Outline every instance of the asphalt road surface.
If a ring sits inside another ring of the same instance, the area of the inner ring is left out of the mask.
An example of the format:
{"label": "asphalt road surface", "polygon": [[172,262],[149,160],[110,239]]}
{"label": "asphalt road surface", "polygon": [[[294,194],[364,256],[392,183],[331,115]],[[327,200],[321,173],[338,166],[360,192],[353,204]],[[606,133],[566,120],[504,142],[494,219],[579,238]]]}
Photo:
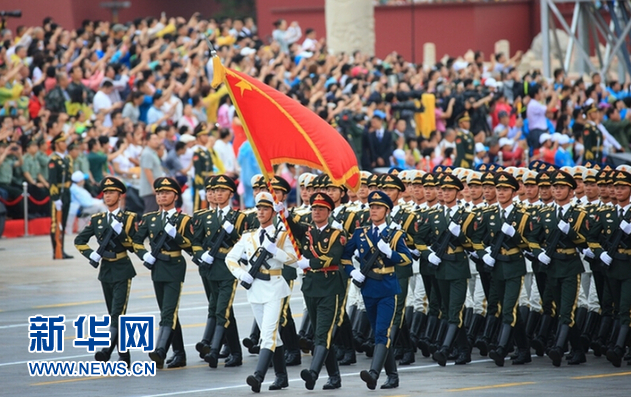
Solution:
{"label": "asphalt road surface", "polygon": [[[193,346],[201,339],[207,312],[207,303],[196,267],[190,261],[180,303],[180,315],[189,364],[184,368],[159,370],[154,377],[62,377],[30,376],[27,363],[31,361],[60,360],[75,362],[93,360],[93,356],[83,348],[74,348],[72,344],[75,334],[72,322],[79,314],[107,314],[97,273],[72,246],[73,236],[66,238],[66,251],[76,258],[53,262],[49,237],[34,237],[0,240],[0,395],[37,396],[220,396],[252,394],[244,379],[254,371],[257,358],[246,353],[242,367],[210,369],[199,357]],[[555,369],[547,357],[533,357],[533,363],[522,366],[511,366],[509,360],[503,368],[496,367],[490,359],[474,354],[472,363],[465,366],[449,365],[443,368],[419,353],[413,366],[400,366],[400,388],[393,390],[377,390],[371,393],[387,396],[451,395],[475,396],[480,395],[526,395],[617,396],[627,394],[631,379],[631,366],[613,367],[604,357],[596,358],[589,352],[586,364],[575,367],[564,365]],[[273,369],[269,370],[262,393],[294,396],[307,394],[359,396],[369,392],[359,377],[359,371],[369,368],[370,360],[361,354],[356,365],[342,367],[342,389],[326,392],[320,389],[327,379],[324,368],[314,391],[307,391],[299,375],[302,368],[308,368],[311,358],[304,354],[301,366],[288,368],[290,386],[283,391],[269,392],[266,387],[273,379]],[[49,316],[66,315],[66,329],[63,353],[29,353],[28,318],[39,314]],[[134,255],[133,260],[138,274],[133,280],[127,314],[154,314],[159,322],[159,315],[148,271]],[[234,307],[241,338],[248,335],[253,317],[243,288],[238,289],[235,299]],[[299,327],[302,314],[302,300],[298,284],[291,299],[294,316]],[[148,361],[147,354],[133,350],[132,361]],[[385,376],[383,372],[379,384],[383,383]]]}

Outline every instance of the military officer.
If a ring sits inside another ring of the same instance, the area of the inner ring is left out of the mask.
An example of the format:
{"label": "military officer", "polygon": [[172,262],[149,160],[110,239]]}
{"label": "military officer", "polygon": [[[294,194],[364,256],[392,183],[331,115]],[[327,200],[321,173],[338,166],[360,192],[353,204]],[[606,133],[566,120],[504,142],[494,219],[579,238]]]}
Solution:
{"label": "military officer", "polygon": [[[240,239],[230,251],[226,257],[226,263],[231,273],[239,280],[249,286],[247,297],[252,307],[253,313],[261,331],[261,346],[257,366],[253,375],[248,376],[247,381],[253,391],[259,393],[268,368],[272,362],[276,373],[276,378],[269,390],[278,390],[288,387],[288,380],[287,376],[283,343],[278,332],[283,302],[291,293],[289,286],[282,277],[282,266],[296,266],[296,259],[292,244],[286,232],[278,233],[282,225],[274,226],[273,220],[276,215],[272,194],[265,192],[260,192],[255,198],[258,219],[260,225],[258,229],[244,233]],[[251,269],[252,257],[266,254],[259,250],[264,249],[270,256],[259,269]],[[250,258],[250,265],[246,266],[239,265],[239,261],[244,255]]]}
{"label": "military officer", "polygon": [[[362,294],[370,323],[374,333],[375,345],[370,370],[361,371],[360,376],[370,390],[374,390],[378,379],[393,341],[391,332],[395,316],[395,309],[397,305],[397,296],[402,291],[395,272],[395,266],[410,266],[412,262],[410,252],[406,245],[404,234],[401,230],[390,229],[387,223],[387,217],[393,207],[392,201],[385,192],[376,191],[369,194],[371,225],[356,229],[353,235],[346,245],[342,258],[342,262],[348,275],[357,283],[362,285]],[[381,387],[390,388],[398,386],[398,375],[395,368],[388,376],[388,381]],[[351,260],[356,250],[358,254],[362,269],[356,269],[352,264]],[[366,263],[367,258],[377,254],[377,259],[370,268],[365,268],[372,265]]]}
{"label": "military officer", "polygon": [[[101,284],[107,307],[111,320],[110,325],[110,346],[103,349],[95,354],[95,361],[108,361],[118,341],[118,317],[126,312],[131,284],[131,280],[136,274],[132,263],[126,251],[133,251],[132,240],[136,230],[136,213],[122,211],[119,206],[121,198],[126,192],[126,186],[122,181],[114,177],[108,176],[101,181],[100,189],[103,193],[103,200],[109,211],[92,215],[89,223],[76,237],[74,242],[76,247],[82,255],[89,259],[91,264],[97,268],[102,261],[98,277]],[[106,249],[100,254],[95,250],[91,249],[87,243],[94,235],[99,243]],[[130,365],[130,352],[119,353],[120,359]],[[107,241],[104,240],[110,233]]]}
{"label": "military officer", "polygon": [[[573,358],[567,364],[575,365],[585,362],[585,356],[580,341],[580,332],[575,325],[575,309],[581,273],[585,270],[576,249],[586,248],[586,213],[579,207],[571,203],[576,182],[571,175],[563,171],[557,171],[551,176],[551,181],[555,205],[541,208],[536,219],[532,223],[532,233],[529,239],[529,245],[539,263],[547,268],[546,288],[543,294],[544,304],[551,296],[556,304],[559,325],[554,346],[549,350],[548,355],[552,361],[554,366],[560,366],[563,358],[563,348],[568,336],[572,347]],[[545,315],[540,330],[539,336],[548,336],[550,322]]]}
{"label": "military officer", "polygon": [[[162,369],[171,338],[174,352],[179,357],[176,364],[182,367],[186,362],[181,327],[178,316],[179,299],[186,272],[186,263],[181,251],[192,249],[193,229],[190,216],[182,213],[178,213],[175,207],[176,198],[181,194],[181,189],[177,181],[168,177],[160,177],[155,179],[153,185],[160,210],[148,213],[143,216],[138,226],[138,230],[133,239],[134,250],[145,266],[151,270],[152,279],[158,305],[161,313],[160,326],[154,352],[149,354],[150,358],[155,361],[158,368]],[[146,238],[150,239],[150,251],[146,249],[144,243]]]}
{"label": "military officer", "polygon": [[605,266],[605,271],[608,278],[612,296],[618,313],[618,329],[614,329],[614,336],[617,332],[617,337],[614,344],[606,352],[607,359],[616,367],[620,367],[626,351],[626,345],[631,319],[631,270],[628,265],[631,258],[631,236],[631,206],[630,202],[631,190],[631,174],[625,171],[618,170],[613,173],[616,198],[618,203],[615,207],[604,208],[599,212],[595,223],[592,228],[592,232],[600,235],[599,241],[589,243],[595,257],[599,258]]}
{"label": "military officer", "polygon": [[473,134],[469,131],[470,127],[470,117],[467,111],[457,117],[458,127],[456,135],[456,158],[453,163],[454,167],[470,168],[473,166],[474,154],[474,139]]}
{"label": "military officer", "polygon": [[[520,350],[520,355],[517,360],[513,360],[513,364],[522,364],[530,361],[530,352],[526,337],[524,320],[517,309],[519,305],[519,298],[523,282],[523,277],[526,273],[526,267],[522,251],[527,245],[523,236],[528,232],[530,219],[528,213],[515,205],[513,199],[519,189],[519,185],[515,177],[507,172],[500,172],[495,175],[495,183],[498,199],[498,206],[493,206],[479,215],[473,229],[471,240],[474,249],[485,265],[487,270],[492,274],[489,298],[496,313],[488,312],[486,316],[503,317],[497,347],[489,352],[489,356],[493,359],[497,366],[503,366],[511,336],[514,329],[514,338]],[[486,334],[486,340],[490,340],[494,335]],[[495,327],[484,329],[490,333]],[[502,246],[498,250],[497,245]]]}
{"label": "military officer", "polygon": [[194,174],[193,185],[192,183],[194,211],[205,208],[206,196],[204,183],[207,177],[213,173],[213,165],[211,155],[207,147],[209,138],[208,137],[210,131],[207,126],[207,124],[202,122],[197,125],[194,130],[194,134],[196,138],[196,144],[193,148],[194,152],[193,157]]}
{"label": "military officer", "polygon": [[604,139],[603,135],[597,125],[599,121],[599,114],[597,104],[593,102],[591,104],[586,106],[583,112],[587,120],[584,125],[583,138],[583,143],[585,151],[584,154],[584,160],[593,161],[599,164],[602,160],[602,151]]}
{"label": "military officer", "polygon": [[[470,351],[463,322],[464,303],[467,291],[467,280],[470,276],[469,263],[464,249],[470,247],[470,243],[467,237],[473,227],[475,215],[457,204],[457,193],[463,189],[463,184],[459,179],[449,174],[445,174],[440,180],[440,186],[444,203],[443,208],[428,215],[420,227],[419,234],[419,249],[423,254],[424,258],[435,268],[435,276],[441,299],[441,312],[445,314],[448,324],[445,336],[440,349],[435,352],[433,357],[441,366],[445,366],[452,342],[456,341],[459,354],[456,360],[456,364],[465,364],[470,361]],[[431,250],[424,247],[435,247]]]}
{"label": "military officer", "polygon": [[195,259],[199,264],[199,271],[203,281],[210,291],[207,322],[202,340],[196,347],[211,368],[217,367],[222,341],[226,336],[231,355],[225,365],[229,367],[241,366],[242,362],[241,346],[238,335],[238,331],[232,308],[233,301],[238,282],[228,268],[225,262],[226,255],[231,248],[239,239],[243,230],[245,215],[231,208],[230,203],[236,188],[235,182],[228,175],[218,175],[213,177],[211,186],[217,207],[214,211],[208,211],[201,214],[194,233],[193,244],[193,250]]}
{"label": "military officer", "polygon": [[49,176],[48,180],[50,184],[49,189],[51,208],[51,237],[53,252],[53,259],[69,259],[73,257],[67,254],[63,251],[64,244],[64,237],[70,204],[70,194],[71,176],[73,172],[73,164],[71,158],[66,154],[67,144],[67,137],[63,132],[52,138],[52,143],[54,152],[50,156],[48,164],[48,170]]}
{"label": "military officer", "polygon": [[341,379],[335,351],[332,344],[332,340],[345,297],[346,289],[346,280],[340,265],[346,239],[345,231],[331,228],[329,221],[330,214],[334,207],[334,201],[324,193],[314,193],[309,200],[312,211],[312,223],[300,223],[288,218],[288,222],[290,229],[298,241],[301,251],[302,258],[297,261],[298,266],[304,273],[304,278],[302,284],[302,290],[306,305],[314,330],[314,341],[313,358],[309,369],[302,370],[301,377],[305,382],[305,387],[309,390],[313,390],[321,369],[325,362],[329,378],[323,389],[328,390],[341,388]]}

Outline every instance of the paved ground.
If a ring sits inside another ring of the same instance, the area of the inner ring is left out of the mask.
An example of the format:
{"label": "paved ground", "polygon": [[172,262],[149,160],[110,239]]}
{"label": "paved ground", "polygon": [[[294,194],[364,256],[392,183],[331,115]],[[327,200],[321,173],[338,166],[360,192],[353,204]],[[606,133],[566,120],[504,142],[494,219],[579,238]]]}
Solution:
{"label": "paved ground", "polygon": [[[83,350],[72,348],[74,332],[71,322],[79,314],[106,314],[97,273],[71,246],[72,238],[67,238],[68,252],[75,255],[74,260],[52,261],[49,239],[45,236],[18,239],[1,239],[0,245],[0,395],[46,396],[165,396],[184,395],[188,396],[250,394],[245,378],[254,371],[257,356],[246,356],[242,367],[229,369],[221,368],[211,370],[197,355],[193,345],[201,338],[206,314],[206,304],[202,286],[194,265],[190,264],[180,305],[180,313],[188,355],[187,368],[160,371],[154,378],[73,378],[29,377],[26,361],[57,359],[76,361],[92,360],[92,355]],[[631,367],[614,368],[603,358],[596,358],[589,354],[587,363],[578,367],[553,368],[549,359],[534,357],[531,365],[515,367],[509,364],[499,369],[489,359],[475,355],[470,365],[440,367],[431,360],[420,357],[413,366],[400,367],[401,388],[389,392],[376,390],[377,394],[386,396],[449,395],[534,395],[611,396],[622,395],[631,382]],[[63,353],[35,354],[28,353],[27,317],[37,314],[48,315],[66,314],[66,347]],[[149,273],[138,260],[134,260],[138,275],[133,281],[128,314],[158,314]],[[367,390],[357,374],[369,366],[369,360],[360,354],[357,364],[343,368],[343,389],[325,395],[363,395]],[[244,290],[240,288],[235,299],[235,309],[241,336],[247,335],[252,319]],[[290,388],[280,394],[304,395],[309,394],[299,376],[299,371],[310,363],[310,357],[303,357],[303,366],[289,368]],[[302,306],[299,289],[295,288],[292,304],[298,324]],[[144,354],[132,352],[132,360],[148,360]],[[315,390],[320,389],[325,380],[319,380]]]}

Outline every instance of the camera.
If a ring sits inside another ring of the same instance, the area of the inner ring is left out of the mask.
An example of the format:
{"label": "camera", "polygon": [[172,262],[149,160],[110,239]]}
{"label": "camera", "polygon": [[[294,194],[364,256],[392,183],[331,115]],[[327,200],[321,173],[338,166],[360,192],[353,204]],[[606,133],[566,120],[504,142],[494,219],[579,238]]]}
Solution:
{"label": "camera", "polygon": [[0,17],[4,17],[2,18],[8,17],[21,18],[22,14],[22,11],[20,10],[8,11],[1,10],[3,11],[0,11]]}

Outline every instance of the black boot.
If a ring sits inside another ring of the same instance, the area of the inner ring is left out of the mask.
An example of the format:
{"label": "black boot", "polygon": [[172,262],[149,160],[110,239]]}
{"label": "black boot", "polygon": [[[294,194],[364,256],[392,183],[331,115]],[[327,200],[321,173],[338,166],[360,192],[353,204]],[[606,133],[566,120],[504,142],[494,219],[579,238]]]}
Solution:
{"label": "black boot", "polygon": [[409,365],[415,362],[414,348],[410,339],[410,333],[408,328],[406,324],[397,332],[398,341],[401,343],[403,350],[403,355],[400,361],[399,365]]}
{"label": "black boot", "polygon": [[256,369],[253,375],[248,376],[247,381],[246,379],[247,384],[251,386],[251,390],[256,393],[259,393],[267,371],[270,366],[272,362],[274,354],[275,353],[268,349],[261,349],[259,354],[259,358],[257,364]]}
{"label": "black boot", "polygon": [[353,337],[357,352],[364,352],[364,347],[369,337],[370,332],[371,328],[368,316],[365,310],[363,310],[358,312],[356,316],[356,320],[353,326]]}
{"label": "black boot", "polygon": [[260,336],[260,330],[257,323],[256,324],[256,320],[253,320],[250,335],[249,337],[243,339],[242,344],[243,342],[243,346],[247,348],[250,354],[254,354],[251,349],[259,344]]}
{"label": "black boot", "polygon": [[[514,329],[513,329],[515,344],[517,345],[518,353],[516,358],[511,360],[511,365],[522,365],[526,363],[530,363],[532,361],[530,352],[529,341],[522,321],[518,321]],[[533,312],[529,315],[531,316],[536,313]]]}
{"label": "black boot", "polygon": [[325,361],[325,365],[327,370],[328,378],[327,383],[323,386],[323,390],[332,390],[336,389],[341,388],[341,378],[338,363],[335,356],[332,351],[329,351]]}
{"label": "black boot", "polygon": [[536,337],[532,339],[531,345],[535,350],[537,356],[541,357],[543,356],[547,346],[547,341],[548,335],[550,331],[550,327],[553,319],[550,315],[544,314],[541,319],[538,331]]}
{"label": "black boot", "polygon": [[417,347],[419,340],[421,336],[421,330],[427,318],[426,314],[422,312],[415,312],[413,315],[413,319],[410,328],[410,340],[414,349]]}
{"label": "black boot", "polygon": [[226,332],[226,337],[230,351],[230,355],[225,362],[225,367],[236,367],[242,365],[242,350],[241,345],[239,340],[239,336],[237,326],[235,322],[231,322],[231,323]]}
{"label": "black boot", "polygon": [[464,323],[464,328],[467,329],[468,329],[473,319],[474,314],[473,313],[473,308],[465,308]]}
{"label": "black boot", "polygon": [[303,353],[309,353],[313,348],[314,350],[313,341],[308,337],[309,329],[311,324],[309,315],[308,310],[305,309],[303,312],[303,316],[299,332],[298,331],[299,341],[299,346]]}
{"label": "black boot", "polygon": [[150,357],[152,361],[156,362],[156,367],[162,370],[168,349],[168,342],[170,338],[173,329],[169,326],[160,326],[157,340],[156,344],[156,348],[153,352],[149,353],[149,357]]}
{"label": "black boot", "polygon": [[537,328],[538,325],[541,318],[541,313],[535,311],[531,311],[526,322],[524,323],[526,324],[525,328],[525,332],[528,339],[531,340],[534,338],[534,333]]}
{"label": "black boot", "polygon": [[439,365],[445,367],[451,347],[456,337],[459,330],[457,324],[448,324],[447,331],[444,340],[440,349],[433,354],[433,358]]}
{"label": "black boot", "polygon": [[555,344],[553,348],[548,352],[548,355],[552,361],[554,366],[559,367],[562,361],[564,352],[563,348],[567,339],[569,334],[570,328],[568,324],[561,324],[558,331]]}
{"label": "black boot", "polygon": [[467,330],[467,338],[470,345],[473,346],[475,343],[478,334],[481,327],[485,322],[485,317],[479,314],[474,314],[470,325]]}
{"label": "black boot", "polygon": [[530,308],[527,306],[520,306],[519,309],[519,315],[523,324],[526,324],[530,314]]}
{"label": "black boot", "polygon": [[429,349],[431,354],[435,353],[436,351],[440,349],[442,341],[444,340],[448,327],[448,321],[445,319],[441,319],[439,323],[438,330],[436,336],[430,345]]}
{"label": "black boot", "polygon": [[284,346],[276,347],[273,358],[273,365],[275,373],[275,379],[273,383],[269,386],[269,390],[280,390],[288,387],[288,376],[286,366],[285,354],[285,350]]}
{"label": "black boot", "polygon": [[510,341],[511,334],[513,329],[510,324],[503,323],[501,326],[499,338],[499,342],[495,350],[489,351],[489,357],[494,360],[495,364],[500,367],[504,367],[505,356],[506,358],[508,344]]}
{"label": "black boot", "polygon": [[281,328],[281,338],[283,342],[283,350],[287,352],[286,355],[286,366],[296,366],[301,364],[301,353],[299,343],[299,339],[296,332],[295,325],[293,319],[288,319],[287,324]]}
{"label": "black boot", "polygon": [[600,314],[596,311],[590,311],[587,315],[587,317],[583,326],[582,331],[580,337],[581,345],[585,353],[588,351],[591,343],[592,337],[595,331],[595,328],[600,318]]}
{"label": "black boot", "polygon": [[350,365],[356,363],[356,354],[354,346],[354,342],[351,323],[346,313],[339,328],[335,332],[336,336],[341,344],[340,348],[343,348],[344,354],[341,360],[337,361],[339,365]]}
{"label": "black boot", "polygon": [[399,378],[396,363],[392,349],[389,349],[386,359],[384,363],[384,367],[387,377],[387,379],[385,383],[381,385],[381,389],[391,389],[399,387]]}
{"label": "black boot", "polygon": [[373,356],[371,364],[370,370],[366,371],[366,370],[361,371],[360,376],[370,390],[375,390],[378,378],[383,367],[388,353],[388,349],[385,344],[376,344],[374,348]]}
{"label": "black boot", "polygon": [[430,344],[432,340],[438,324],[438,318],[435,316],[429,316],[427,322],[427,326],[424,335],[419,339],[418,344],[418,348],[421,349],[422,354],[425,358],[430,356]]}
{"label": "black boot", "polygon": [[100,361],[105,362],[109,361],[111,355],[115,348],[117,344],[118,338],[118,328],[112,326],[109,328],[110,334],[110,343],[109,347],[104,348],[101,350],[96,352],[94,357],[96,361]]}
{"label": "black boot", "polygon": [[494,315],[487,315],[486,318],[484,330],[483,335],[477,339],[474,346],[479,349],[481,356],[487,356],[489,348],[489,345],[494,335],[495,327],[498,322],[498,318]]}
{"label": "black boot", "polygon": [[629,327],[628,325],[621,325],[619,330],[617,339],[614,347],[606,352],[607,360],[611,362],[615,367],[620,367],[623,358],[625,353],[626,344],[626,340],[628,335]]}
{"label": "black boot", "polygon": [[207,318],[207,321],[203,335],[202,340],[196,344],[195,348],[199,353],[200,358],[202,358],[210,352],[210,343],[212,339],[212,336],[214,332],[216,324],[216,320],[213,316],[212,318]]}
{"label": "black boot", "polygon": [[309,369],[303,369],[300,374],[302,379],[305,381],[305,386],[307,390],[313,390],[314,388],[320,372],[326,358],[330,351],[324,346],[315,346],[314,348],[312,361]]}
{"label": "black boot", "polygon": [[455,360],[455,365],[464,365],[471,362],[471,353],[472,347],[469,345],[467,337],[465,328],[459,328],[456,339],[457,345],[458,354]]}
{"label": "black boot", "polygon": [[204,357],[204,361],[208,363],[210,368],[217,368],[219,357],[219,352],[224,338],[225,330],[225,326],[217,325],[214,332],[210,347],[210,352]]}
{"label": "black boot", "polygon": [[231,351],[228,343],[226,338],[224,338],[220,352],[218,356],[219,359],[223,359],[227,358],[231,355]]}
{"label": "black boot", "polygon": [[596,339],[593,340],[590,346],[594,352],[594,356],[599,357],[603,354],[606,354],[606,351],[601,351],[602,346],[605,345],[607,336],[609,335],[613,321],[612,316],[605,316],[600,318],[601,320],[598,333]]}
{"label": "black boot", "polygon": [[130,352],[129,349],[126,353],[119,352],[119,361],[122,361],[126,363],[127,365],[128,370],[132,368],[130,368],[131,362]]}
{"label": "black boot", "polygon": [[[573,328],[576,328],[577,330],[582,330],[586,320],[588,312],[586,307],[580,307],[576,309],[575,314],[575,322]],[[580,336],[580,331],[579,332],[579,338]]]}
{"label": "black boot", "polygon": [[176,325],[172,333],[172,339],[171,344],[173,352],[173,356],[168,363],[167,368],[177,368],[186,366],[186,354],[183,339],[182,331],[181,326],[179,320],[177,320]]}

